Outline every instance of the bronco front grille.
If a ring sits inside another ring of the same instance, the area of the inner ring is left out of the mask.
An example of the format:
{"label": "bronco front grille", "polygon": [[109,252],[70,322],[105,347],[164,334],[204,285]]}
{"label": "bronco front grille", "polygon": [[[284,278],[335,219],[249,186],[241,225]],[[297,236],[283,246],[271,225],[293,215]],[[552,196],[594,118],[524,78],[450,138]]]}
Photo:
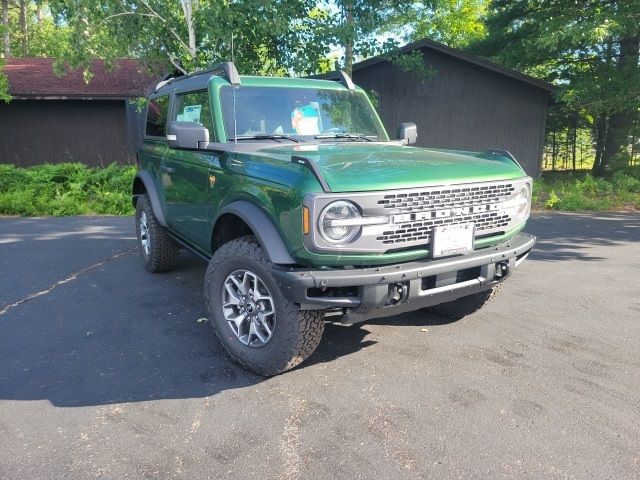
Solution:
{"label": "bronco front grille", "polygon": [[324,208],[332,202],[338,200],[348,200],[357,205],[364,220],[368,218],[377,219],[369,224],[365,221],[359,235],[348,244],[335,246],[327,243],[318,232],[318,227],[313,228],[310,235],[305,238],[305,245],[314,250],[366,253],[378,253],[404,251],[416,248],[429,248],[435,226],[474,223],[476,239],[495,236],[513,229],[521,221],[514,212],[511,202],[524,186],[532,184],[529,177],[510,180],[502,180],[442,186],[422,187],[382,191],[310,193],[305,196],[305,205],[310,211],[311,218],[318,219]]}
{"label": "bronco front grille", "polygon": [[[432,231],[435,226],[459,224],[474,222],[476,237],[500,232],[511,223],[511,217],[500,210],[468,211],[469,209],[461,208],[459,214],[437,217],[435,213],[462,207],[488,206],[501,203],[514,194],[515,186],[510,182],[491,184],[479,184],[466,186],[442,187],[386,194],[377,201],[378,205],[391,213],[401,220],[389,226],[375,239],[385,245],[392,245],[418,242],[426,244],[430,241]],[[434,218],[425,218],[429,212],[433,212]]]}

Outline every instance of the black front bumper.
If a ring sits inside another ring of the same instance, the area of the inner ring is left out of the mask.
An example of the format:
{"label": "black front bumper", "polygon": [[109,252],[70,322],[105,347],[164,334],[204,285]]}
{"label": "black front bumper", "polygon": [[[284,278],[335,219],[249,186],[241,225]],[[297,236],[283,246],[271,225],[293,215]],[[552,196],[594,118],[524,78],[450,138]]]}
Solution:
{"label": "black front bumper", "polygon": [[276,267],[274,272],[283,293],[290,301],[300,304],[303,309],[321,309],[344,308],[345,319],[349,324],[373,318],[393,315],[451,301],[461,297],[489,289],[504,280],[531,250],[536,237],[522,233],[501,244],[464,255],[453,257],[366,268],[314,270],[298,268]]}

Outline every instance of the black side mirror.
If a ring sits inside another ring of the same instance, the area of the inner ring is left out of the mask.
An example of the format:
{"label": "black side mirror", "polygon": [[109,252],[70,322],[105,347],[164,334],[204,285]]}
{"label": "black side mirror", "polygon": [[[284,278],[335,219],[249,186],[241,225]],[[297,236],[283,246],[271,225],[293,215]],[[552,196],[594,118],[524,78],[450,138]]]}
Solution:
{"label": "black side mirror", "polygon": [[208,129],[198,123],[192,122],[170,122],[167,127],[167,139],[170,147],[176,149],[198,149],[209,143],[209,133]]}
{"label": "black side mirror", "polygon": [[406,123],[401,123],[398,129],[398,139],[403,140],[405,144],[412,144],[416,143],[417,139],[417,127],[415,123],[405,122]]}

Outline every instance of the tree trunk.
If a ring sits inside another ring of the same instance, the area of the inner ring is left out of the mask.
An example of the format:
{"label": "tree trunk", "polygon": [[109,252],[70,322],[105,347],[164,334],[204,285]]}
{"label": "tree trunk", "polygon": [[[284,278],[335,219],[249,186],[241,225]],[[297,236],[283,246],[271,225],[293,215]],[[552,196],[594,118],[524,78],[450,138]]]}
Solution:
{"label": "tree trunk", "polygon": [[185,18],[188,34],[188,44],[189,52],[191,59],[195,59],[197,51],[196,40],[196,35],[194,23],[193,18],[193,0],[181,0],[181,2]]}
{"label": "tree trunk", "polygon": [[574,121],[572,131],[572,169],[574,173],[576,170],[576,158],[577,136],[577,114],[574,114]]}
{"label": "tree trunk", "polygon": [[580,166],[580,170],[584,169],[583,168],[584,160],[584,145],[582,141],[580,143],[580,158],[579,162]]}
{"label": "tree trunk", "polygon": [[[609,122],[601,168],[597,173],[601,175],[607,172],[610,168],[611,161],[614,156],[626,150],[629,144],[629,137],[637,111],[633,108],[622,110],[611,114]],[[640,35],[636,35],[632,37],[623,37],[620,42],[620,51],[617,64],[618,71],[625,71],[633,69],[639,69],[638,64],[640,52]]]}
{"label": "tree trunk", "polygon": [[9,32],[8,11],[8,0],[2,0],[2,16],[3,38],[3,57],[9,57],[11,53],[10,50],[10,36]]}
{"label": "tree trunk", "polygon": [[344,71],[350,76],[352,76],[353,57],[354,37],[354,28],[353,5],[349,0],[345,5],[345,23],[346,31],[348,32],[345,38],[345,62]]}
{"label": "tree trunk", "polygon": [[43,6],[44,8],[43,2],[44,4],[43,0],[41,0],[36,2],[36,18],[38,23],[40,23],[43,21],[44,17]]}
{"label": "tree trunk", "polygon": [[19,13],[19,21],[21,37],[20,40],[20,52],[21,56],[28,56],[28,43],[27,20],[27,0],[20,0],[19,3],[20,12]]}
{"label": "tree trunk", "polygon": [[555,129],[552,133],[552,171],[555,171],[556,157],[556,133]]}
{"label": "tree trunk", "polygon": [[569,157],[570,143],[570,129],[568,126],[566,130],[565,145],[565,154],[563,160],[563,168],[564,170],[568,170]]}
{"label": "tree trunk", "polygon": [[594,175],[603,176],[606,170],[604,164],[604,153],[606,141],[607,125],[606,113],[601,113],[596,119],[594,124],[595,150],[595,154],[592,172]]}

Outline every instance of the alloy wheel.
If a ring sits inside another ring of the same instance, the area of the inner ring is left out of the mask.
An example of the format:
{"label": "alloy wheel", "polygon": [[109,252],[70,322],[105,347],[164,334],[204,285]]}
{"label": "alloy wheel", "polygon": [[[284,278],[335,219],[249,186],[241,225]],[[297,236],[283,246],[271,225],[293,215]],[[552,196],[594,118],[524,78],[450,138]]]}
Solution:
{"label": "alloy wheel", "polygon": [[147,220],[146,212],[142,210],[139,223],[140,231],[140,242],[146,255],[150,255],[151,249],[151,242]]}
{"label": "alloy wheel", "polygon": [[251,347],[261,347],[268,343],[272,337],[275,329],[276,318],[274,301],[272,296],[264,283],[258,275],[248,270],[236,270],[227,276],[223,284],[222,299],[223,314],[230,328],[241,343]]}

